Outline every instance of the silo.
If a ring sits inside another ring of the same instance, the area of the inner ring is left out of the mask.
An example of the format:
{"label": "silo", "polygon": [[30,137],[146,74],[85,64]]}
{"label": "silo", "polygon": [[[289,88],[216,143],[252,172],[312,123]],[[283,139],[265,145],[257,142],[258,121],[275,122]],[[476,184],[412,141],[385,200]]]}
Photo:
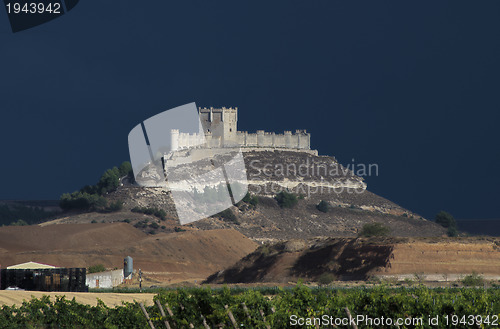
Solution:
{"label": "silo", "polygon": [[126,278],[133,273],[133,261],[132,257],[128,256],[124,258],[124,277]]}

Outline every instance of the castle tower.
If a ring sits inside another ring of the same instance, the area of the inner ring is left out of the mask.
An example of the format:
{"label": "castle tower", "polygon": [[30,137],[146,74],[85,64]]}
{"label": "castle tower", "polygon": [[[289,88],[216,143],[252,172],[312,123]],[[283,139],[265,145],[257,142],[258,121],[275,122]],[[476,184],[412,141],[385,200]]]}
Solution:
{"label": "castle tower", "polygon": [[218,108],[201,108],[200,106],[199,111],[200,120],[205,134],[210,133],[214,139],[216,138],[220,138],[223,145],[226,145],[237,142],[237,114],[238,108],[224,108],[226,107]]}
{"label": "castle tower", "polygon": [[179,149],[179,130],[177,129],[171,129],[170,134],[170,139],[171,137],[170,144],[170,151],[175,151]]}

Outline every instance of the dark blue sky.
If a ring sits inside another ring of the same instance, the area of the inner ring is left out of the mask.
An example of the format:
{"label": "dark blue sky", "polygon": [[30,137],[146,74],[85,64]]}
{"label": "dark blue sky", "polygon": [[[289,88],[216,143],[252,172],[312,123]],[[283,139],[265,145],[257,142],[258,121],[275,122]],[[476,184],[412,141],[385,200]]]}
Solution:
{"label": "dark blue sky", "polygon": [[194,101],[200,106],[239,106],[239,130],[263,129],[271,131],[306,129],[312,133],[312,146],[322,154],[334,155],[342,163],[378,163],[380,176],[366,178],[370,190],[429,218],[443,208],[459,218],[499,218],[500,205],[499,183],[500,137],[500,1],[494,1],[324,1],[170,1],[154,2],[81,0],[78,6],[66,15],[36,28],[14,34],[10,30],[5,11],[0,10],[0,108],[2,116],[0,134],[2,149],[0,199],[53,199],[97,180],[103,170],[128,159],[127,134],[137,123],[164,110]]}

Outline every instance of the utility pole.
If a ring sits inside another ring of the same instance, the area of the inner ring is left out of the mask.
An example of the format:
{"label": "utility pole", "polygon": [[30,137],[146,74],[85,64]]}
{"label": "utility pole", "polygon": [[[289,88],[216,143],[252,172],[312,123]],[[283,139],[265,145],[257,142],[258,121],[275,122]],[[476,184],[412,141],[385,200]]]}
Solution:
{"label": "utility pole", "polygon": [[142,291],[142,272],[140,268],[139,270],[139,287],[141,293]]}

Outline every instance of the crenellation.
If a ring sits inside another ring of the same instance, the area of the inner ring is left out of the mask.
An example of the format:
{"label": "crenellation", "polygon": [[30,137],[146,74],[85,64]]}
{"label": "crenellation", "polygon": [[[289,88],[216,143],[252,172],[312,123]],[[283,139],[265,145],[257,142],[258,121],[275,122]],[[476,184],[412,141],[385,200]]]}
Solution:
{"label": "crenellation", "polygon": [[237,120],[238,108],[228,107],[216,108],[199,107],[199,114],[203,130],[203,133],[195,134],[180,133],[179,130],[171,130],[171,150],[176,150],[197,147],[208,147],[212,148],[229,147],[237,145],[241,147],[274,148],[295,149],[310,150],[310,134],[305,130],[296,130],[294,134],[290,131],[286,131],[282,134],[277,134],[274,132],[266,132],[263,130],[257,130],[255,134],[237,130]]}

